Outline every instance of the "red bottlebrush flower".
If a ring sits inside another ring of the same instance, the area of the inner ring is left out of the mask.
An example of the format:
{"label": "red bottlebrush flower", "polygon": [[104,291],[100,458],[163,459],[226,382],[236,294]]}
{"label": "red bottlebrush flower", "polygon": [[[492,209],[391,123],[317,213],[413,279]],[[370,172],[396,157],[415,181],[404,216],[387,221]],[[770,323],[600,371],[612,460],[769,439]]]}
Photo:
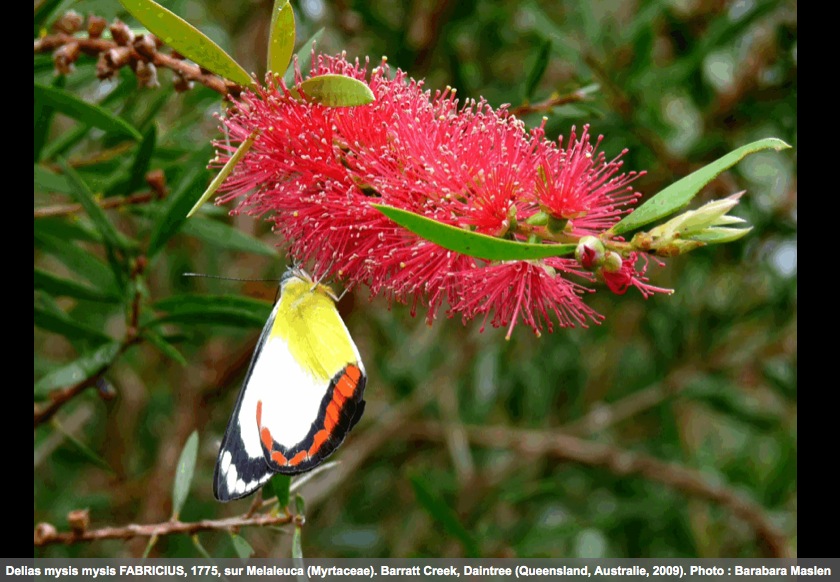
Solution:
{"label": "red bottlebrush flower", "polygon": [[[632,286],[636,287],[646,299],[656,293],[672,294],[674,290],[650,285],[646,273],[650,257],[633,252],[628,258],[622,260],[620,268],[615,271],[610,271],[605,268],[601,270],[601,274],[608,288],[616,294],[624,294]],[[637,268],[639,257],[643,258],[641,268]]]}
{"label": "red bottlebrush flower", "polygon": [[492,265],[464,273],[460,300],[452,306],[452,311],[461,313],[464,321],[483,313],[485,325],[491,311],[493,315],[491,322],[494,327],[509,326],[506,337],[510,338],[513,328],[520,320],[533,329],[539,335],[545,326],[549,332],[553,331],[553,323],[550,314],[554,314],[561,328],[578,326],[587,327],[587,319],[599,324],[603,317],[584,304],[580,295],[586,288],[560,276],[557,272],[573,272],[580,275],[575,269],[576,262],[569,259],[547,259],[541,264],[519,261]]}
{"label": "red bottlebrush flower", "polygon": [[[398,70],[392,75],[385,62],[371,70],[343,58],[313,54],[311,76],[340,73],[366,82],[375,96],[373,104],[348,108],[331,108],[293,98],[283,81],[269,76],[264,87],[242,93],[222,120],[233,145],[217,141],[218,165],[226,163],[239,143],[258,130],[253,145],[220,189],[219,203],[240,199],[239,211],[270,216],[294,259],[309,264],[315,277],[337,277],[348,287],[366,283],[375,295],[426,309],[429,322],[446,302],[449,317],[460,313],[465,321],[482,313],[495,326],[508,326],[508,336],[517,323],[524,323],[536,332],[553,329],[552,316],[563,327],[600,322],[601,316],[585,306],[581,298],[586,288],[567,279],[570,274],[591,282],[592,276],[571,259],[493,263],[448,251],[401,228],[370,205],[374,202],[408,210],[441,222],[493,236],[525,240],[528,232],[516,228],[536,212],[538,204],[560,209],[561,215],[574,218],[572,234],[587,233],[611,224],[637,196],[625,188],[638,174],[617,175],[621,162],[608,161],[590,145],[586,127],[579,140],[573,132],[566,150],[545,139],[542,127],[528,133],[523,123],[503,109],[494,110],[486,102],[470,100],[460,106],[451,88],[433,94]],[[303,79],[297,70],[296,85]]]}
{"label": "red bottlebrush flower", "polygon": [[617,174],[624,163],[618,159],[628,151],[624,149],[617,157],[607,163],[604,152],[596,151],[604,136],[598,137],[594,146],[590,143],[589,126],[585,125],[580,137],[576,137],[576,127],[572,128],[566,148],[562,150],[562,135],[558,141],[558,145],[544,140],[540,141],[537,154],[540,159],[538,170],[541,179],[537,181],[536,193],[540,207],[553,218],[570,220],[570,232],[577,235],[597,234],[609,228],[619,220],[638,199],[640,195],[627,185],[645,173]]}

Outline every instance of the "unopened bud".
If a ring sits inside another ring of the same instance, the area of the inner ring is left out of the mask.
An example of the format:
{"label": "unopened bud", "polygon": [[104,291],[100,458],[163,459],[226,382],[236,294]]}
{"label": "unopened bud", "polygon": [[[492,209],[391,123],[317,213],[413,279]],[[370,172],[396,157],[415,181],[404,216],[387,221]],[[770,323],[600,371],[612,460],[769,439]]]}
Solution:
{"label": "unopened bud", "polygon": [[133,42],[133,46],[137,53],[148,60],[153,60],[156,52],[156,47],[154,39],[149,35],[144,34],[137,37]]}
{"label": "unopened bud", "polygon": [[156,88],[160,86],[158,81],[156,69],[155,65],[152,62],[138,61],[135,70],[140,86],[150,88]]}
{"label": "unopened bud", "polygon": [[604,260],[606,250],[601,240],[593,236],[584,236],[579,241],[575,251],[575,258],[586,270],[594,270],[601,265]]}
{"label": "unopened bud", "polygon": [[132,43],[134,39],[134,35],[128,26],[120,20],[115,20],[110,26],[110,30],[113,40],[119,45],[126,46]]}
{"label": "unopened bud", "polygon": [[100,53],[96,66],[96,75],[98,79],[103,80],[107,79],[113,76],[116,70],[105,53]]}
{"label": "unopened bud", "polygon": [[108,62],[113,68],[118,69],[129,63],[131,54],[131,49],[124,46],[118,46],[104,53]]}
{"label": "unopened bud", "polygon": [[554,234],[558,234],[563,232],[568,224],[568,219],[564,218],[558,218],[552,215],[549,215],[547,225],[547,229],[550,233]]}
{"label": "unopened bud", "polygon": [[185,78],[181,75],[175,72],[174,77],[174,87],[177,93],[184,92],[189,90],[193,88],[194,82]]}
{"label": "unopened bud", "polygon": [[158,198],[163,199],[166,194],[166,183],[164,171],[160,169],[156,169],[148,172],[145,176],[145,181],[153,191],[157,194]]}
{"label": "unopened bud", "polygon": [[36,525],[34,532],[34,541],[35,545],[40,545],[48,542],[54,539],[57,535],[57,529],[51,524],[45,522],[41,522]]}
{"label": "unopened bud", "polygon": [[752,227],[736,228],[726,225],[740,225],[746,222],[741,218],[726,214],[737,205],[744,193],[743,191],[722,199],[710,202],[695,210],[687,211],[663,224],[652,229],[647,233],[637,233],[631,242],[637,249],[644,251],[655,251],[658,256],[674,256],[686,253],[707,244],[730,242],[742,237],[750,231]]}
{"label": "unopened bud", "polygon": [[69,74],[74,68],[74,63],[77,59],[80,53],[79,44],[74,42],[66,44],[58,48],[53,55],[53,59],[56,72],[63,75]]}
{"label": "unopened bud", "polygon": [[68,523],[71,529],[75,534],[80,535],[84,533],[87,529],[89,527],[90,521],[89,509],[80,509],[78,510],[74,510],[69,512],[67,517]]}
{"label": "unopened bud", "polygon": [[614,273],[620,271],[623,263],[621,256],[617,252],[611,251],[606,254],[603,263],[603,270],[607,272]]}
{"label": "unopened bud", "polygon": [[95,15],[90,15],[88,18],[87,31],[90,38],[100,38],[107,25],[107,21],[103,18]]}
{"label": "unopened bud", "polygon": [[526,221],[527,224],[537,226],[543,226],[547,225],[549,219],[549,215],[544,211],[540,211],[530,216]]}
{"label": "unopened bud", "polygon": [[72,34],[81,29],[83,23],[83,19],[81,15],[74,11],[70,10],[64,14],[54,23],[53,28],[61,32]]}

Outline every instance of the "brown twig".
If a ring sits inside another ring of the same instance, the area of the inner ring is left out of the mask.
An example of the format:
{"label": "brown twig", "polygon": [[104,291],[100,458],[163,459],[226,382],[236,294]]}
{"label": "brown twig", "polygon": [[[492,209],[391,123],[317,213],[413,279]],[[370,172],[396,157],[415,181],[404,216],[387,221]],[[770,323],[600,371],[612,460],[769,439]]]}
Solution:
{"label": "brown twig", "polygon": [[105,366],[101,370],[70,387],[53,391],[49,395],[49,402],[41,406],[34,405],[34,429],[54,416],[57,411],[69,401],[89,388],[94,387],[101,377],[104,372]]}
{"label": "brown twig", "polygon": [[34,533],[34,546],[44,546],[54,544],[70,544],[109,539],[130,539],[138,537],[166,536],[176,534],[193,534],[204,531],[231,531],[237,528],[252,526],[274,526],[287,524],[295,521],[295,515],[272,515],[262,514],[257,516],[247,517],[241,516],[216,520],[204,520],[193,522],[170,521],[154,524],[139,525],[135,524],[91,530],[72,532],[58,532],[52,524],[40,523],[36,526]]}
{"label": "brown twig", "polygon": [[510,113],[517,116],[521,116],[532,113],[543,112],[548,112],[556,107],[571,103],[583,101],[587,99],[587,93],[581,90],[578,90],[565,95],[555,96],[538,103],[520,105],[516,107],[509,109]]}
{"label": "brown twig", "polygon": [[[702,472],[673,463],[666,462],[644,454],[629,451],[605,444],[596,443],[561,433],[496,427],[467,426],[466,430],[469,440],[475,444],[486,447],[518,450],[530,455],[551,455],[584,464],[604,467],[619,475],[638,475],[673,488],[685,494],[716,503],[728,510],[751,526],[771,557],[792,557],[793,553],[784,535],[769,519],[764,509],[754,501],[722,484],[711,482]],[[436,422],[419,422],[403,426],[400,433],[407,437],[443,441],[446,434],[446,426]]]}
{"label": "brown twig", "polygon": [[[90,387],[96,386],[104,374],[118,357],[134,344],[140,342],[140,336],[138,332],[138,327],[141,293],[137,291],[131,305],[131,309],[127,316],[127,327],[125,336],[117,352],[111,361],[101,365],[86,378],[67,388],[54,390],[47,395],[49,402],[43,405],[34,404],[34,428],[47,421],[55,415],[61,407]],[[132,278],[139,277],[146,268],[146,257],[140,256],[136,261],[131,274]]]}
{"label": "brown twig", "polygon": [[74,46],[82,54],[108,59],[108,63],[100,74],[101,78],[109,76],[117,69],[127,65],[136,71],[137,63],[151,63],[157,67],[169,69],[176,73],[176,82],[182,80],[198,82],[224,96],[230,94],[237,94],[242,90],[239,85],[208,72],[197,65],[177,57],[159,52],[154,43],[142,42],[143,36],[138,36],[132,44],[122,45],[113,40],[102,38],[84,38],[60,32],[34,40],[34,53],[42,53],[59,51],[68,46]]}
{"label": "brown twig", "polygon": [[[146,203],[158,199],[158,194],[154,192],[143,192],[124,197],[109,197],[98,202],[99,206],[104,209],[110,209],[125,206]],[[73,214],[84,211],[81,204],[58,204],[35,209],[34,214],[35,219]]]}

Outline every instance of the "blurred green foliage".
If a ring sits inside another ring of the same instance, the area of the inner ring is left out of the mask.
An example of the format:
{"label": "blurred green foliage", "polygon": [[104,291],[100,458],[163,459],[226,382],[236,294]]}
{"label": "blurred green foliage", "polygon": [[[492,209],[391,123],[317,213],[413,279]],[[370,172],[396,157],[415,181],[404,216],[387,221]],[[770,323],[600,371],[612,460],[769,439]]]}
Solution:
{"label": "blurred green foliage", "polygon": [[[294,538],[304,556],[745,557],[779,553],[730,507],[645,474],[624,474],[613,465],[571,458],[545,444],[561,431],[617,452],[628,451],[698,471],[705,481],[751,500],[790,553],[796,551],[796,106],[797,26],[795,2],[705,0],[560,2],[350,1],[294,0],[298,43],[324,27],[318,49],[378,61],[382,55],[433,90],[452,84],[463,98],[484,96],[492,105],[536,103],[589,86],[589,100],[546,110],[549,138],[590,122],[609,158],[628,147],[624,168],[649,172],[634,185],[652,195],[675,180],[745,143],[772,135],[795,149],[750,156],[704,191],[698,203],[747,189],[737,212],[756,228],[740,242],[695,251],[649,273],[654,284],[677,289],[673,297],[599,294],[588,302],[607,317],[601,326],[536,336],[520,327],[506,343],[503,331],[441,318],[430,329],[407,308],[355,293],[339,305],[369,370],[367,413],[334,459],[342,461],[291,492],[306,500],[304,527],[242,529],[236,537],[220,532],[159,538],[151,556],[290,556]],[[158,71],[161,88],[140,90],[135,75],[125,69],[109,81],[97,81],[95,60],[82,55],[71,74],[56,76],[50,55],[35,54],[35,401],[43,406],[49,392],[105,370],[99,388],[86,390],[35,429],[34,523],[48,522],[65,531],[68,511],[90,507],[91,527],[169,520],[178,461],[192,431],[200,435],[191,487],[177,485],[181,521],[243,514],[251,500],[222,505],[213,500],[211,478],[219,444],[258,333],[274,296],[276,285],[184,278],[184,271],[250,278],[279,278],[286,260],[265,250],[281,243],[265,223],[208,205],[191,221],[171,220],[186,213],[208,183],[221,98],[203,85],[176,94],[169,71]],[[272,1],[177,0],[163,4],[212,37],[247,70],[263,73]],[[47,0],[36,4],[35,35],[68,9],[135,24],[113,0]],[[36,556],[140,556],[148,539],[35,548]],[[144,182],[148,171],[162,171],[167,195],[161,200]],[[528,432],[535,440],[504,441],[486,427]],[[66,104],[66,95],[101,107],[108,117]],[[104,203],[137,194],[141,201],[102,211]],[[543,112],[524,118],[537,126]]]}

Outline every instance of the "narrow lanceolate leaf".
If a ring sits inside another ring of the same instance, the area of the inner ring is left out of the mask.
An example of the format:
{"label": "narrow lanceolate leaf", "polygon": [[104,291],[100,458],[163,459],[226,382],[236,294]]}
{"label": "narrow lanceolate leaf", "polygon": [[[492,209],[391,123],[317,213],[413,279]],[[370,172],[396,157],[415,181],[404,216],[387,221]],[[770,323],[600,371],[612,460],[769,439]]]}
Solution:
{"label": "narrow lanceolate leaf", "polygon": [[39,164],[34,164],[34,183],[36,192],[55,192],[67,194],[71,193],[72,188],[66,177],[51,171]]}
{"label": "narrow lanceolate leaf", "polygon": [[159,252],[170,238],[176,234],[186,220],[186,210],[202,187],[206,176],[204,169],[196,166],[192,165],[181,179],[173,194],[166,199],[162,214],[156,222],[151,233],[147,254],[150,258]]}
{"label": "narrow lanceolate leaf", "polygon": [[266,302],[235,295],[220,295],[212,296],[192,294],[185,294],[169,297],[155,304],[155,309],[167,313],[150,324],[155,325],[166,323],[225,325],[237,327],[262,327],[270,314],[272,305]]}
{"label": "narrow lanceolate leaf", "polygon": [[187,235],[196,237],[211,245],[221,249],[258,254],[275,258],[278,254],[275,248],[245,233],[240,230],[220,221],[199,216],[193,218],[184,225],[182,232]]}
{"label": "narrow lanceolate leaf", "polygon": [[383,205],[374,204],[373,206],[393,221],[419,236],[444,248],[462,254],[488,260],[530,260],[574,254],[575,244],[537,244],[512,241],[472,232],[436,221],[411,212]]}
{"label": "narrow lanceolate leaf", "polygon": [[51,424],[56,430],[62,434],[69,444],[73,446],[78,453],[91,463],[107,471],[112,474],[115,474],[114,469],[100,456],[87,445],[68,431],[53,417]]}
{"label": "narrow lanceolate leaf", "polygon": [[279,74],[284,73],[289,65],[294,48],[295,38],[295,20],[293,10],[289,0],[275,0],[270,27],[267,61],[267,70]]}
{"label": "narrow lanceolate leaf", "polygon": [[636,229],[670,215],[688,204],[699,191],[724,171],[730,168],[750,154],[769,149],[780,150],[790,148],[788,144],[781,140],[774,138],[767,138],[746,145],[739,148],[670,185],[647,201],[611,228],[609,232],[615,235],[622,234]]}
{"label": "narrow lanceolate leaf", "polygon": [[102,236],[106,245],[115,248],[125,248],[126,242],[118,233],[116,229],[108,218],[101,206],[97,202],[93,193],[78,173],[63,159],[58,158],[58,164],[72,188],[71,193],[84,209]]}
{"label": "narrow lanceolate leaf", "polygon": [[65,313],[46,308],[43,305],[39,306],[34,306],[34,325],[46,331],[58,334],[72,340],[83,340],[101,343],[109,342],[112,338],[101,331],[74,319]]}
{"label": "narrow lanceolate leaf", "polygon": [[181,54],[206,69],[224,78],[244,86],[250,86],[253,81],[245,69],[214,42],[201,32],[181,18],[152,0],[120,0],[121,4],[142,24],[166,44],[177,50]]}
{"label": "narrow lanceolate leaf", "polygon": [[[303,43],[295,55],[299,68],[304,76],[311,70],[311,60],[313,47],[320,39],[324,32],[324,28],[319,28],[308,40]],[[287,87],[291,87],[294,83],[294,68],[291,63],[284,74],[284,81]]]}
{"label": "narrow lanceolate leaf", "polygon": [[376,99],[370,88],[364,82],[354,78],[337,74],[326,74],[308,79],[300,84],[298,88],[306,100],[310,102],[330,107],[342,107],[364,105],[372,102]]}
{"label": "narrow lanceolate leaf", "polygon": [[233,170],[238,162],[242,159],[252,146],[258,134],[255,129],[240,145],[228,161],[219,172],[198,200],[192,207],[186,215],[186,218],[193,216],[202,205],[213,196],[219,187]]}
{"label": "narrow lanceolate leaf", "polygon": [[253,555],[254,551],[251,545],[243,538],[239,535],[231,533],[231,540],[238,557],[244,560],[249,558]]}
{"label": "narrow lanceolate leaf", "polygon": [[545,39],[541,45],[535,61],[528,74],[525,89],[525,98],[531,99],[536,89],[546,70],[549,60],[549,56],[552,44],[550,39]]}
{"label": "narrow lanceolate leaf", "polygon": [[451,535],[459,540],[464,547],[467,557],[479,557],[478,544],[469,531],[465,528],[452,508],[431,489],[424,479],[418,475],[410,477],[411,484],[418,502],[441,527]]}
{"label": "narrow lanceolate leaf", "polygon": [[47,374],[34,384],[34,393],[36,398],[42,397],[51,391],[60,388],[66,388],[74,385],[85,379],[90,378],[100,373],[110,366],[120,351],[120,342],[110,342],[84,354],[74,361]]}
{"label": "narrow lanceolate leaf", "polygon": [[93,288],[78,282],[58,276],[43,270],[35,268],[33,275],[33,280],[34,288],[42,290],[54,297],[61,296],[93,301],[110,302],[118,302],[121,298],[116,294],[110,294],[101,290]]}
{"label": "narrow lanceolate leaf", "polygon": [[186,359],[169,341],[160,334],[153,330],[147,328],[142,331],[141,336],[148,341],[165,355],[185,367],[189,365]]}
{"label": "narrow lanceolate leaf", "polygon": [[268,487],[272,494],[277,497],[279,507],[284,508],[289,504],[290,492],[291,476],[279,474],[276,474],[269,480]]}
{"label": "narrow lanceolate leaf", "polygon": [[199,440],[197,431],[194,430],[188,438],[182,450],[177,466],[173,486],[173,508],[172,519],[177,520],[189,493],[196,463]]}
{"label": "narrow lanceolate leaf", "polygon": [[66,90],[34,83],[34,99],[37,104],[50,107],[54,110],[77,120],[86,125],[99,128],[108,133],[126,136],[139,141],[142,137],[140,132],[124,120],[102,107],[86,102]]}
{"label": "narrow lanceolate leaf", "polygon": [[152,155],[154,151],[156,143],[156,127],[153,123],[143,134],[143,139],[138,148],[132,163],[127,185],[126,192],[130,194],[142,188],[145,183],[145,177],[150,166]]}
{"label": "narrow lanceolate leaf", "polygon": [[296,560],[301,560],[303,557],[301,535],[301,526],[296,526],[294,531],[292,543],[292,558]]}
{"label": "narrow lanceolate leaf", "polygon": [[42,231],[36,228],[34,232],[34,239],[39,250],[50,254],[59,260],[73,273],[90,281],[94,287],[100,289],[109,294],[118,294],[118,289],[114,273],[95,255],[85,250],[68,240]]}
{"label": "narrow lanceolate leaf", "polygon": [[[41,152],[49,136],[54,111],[52,107],[42,102],[35,102],[33,111],[34,115],[33,140],[33,145],[34,163],[40,159]],[[63,88],[66,81],[66,76],[60,75],[53,80],[52,86],[60,89]]]}

